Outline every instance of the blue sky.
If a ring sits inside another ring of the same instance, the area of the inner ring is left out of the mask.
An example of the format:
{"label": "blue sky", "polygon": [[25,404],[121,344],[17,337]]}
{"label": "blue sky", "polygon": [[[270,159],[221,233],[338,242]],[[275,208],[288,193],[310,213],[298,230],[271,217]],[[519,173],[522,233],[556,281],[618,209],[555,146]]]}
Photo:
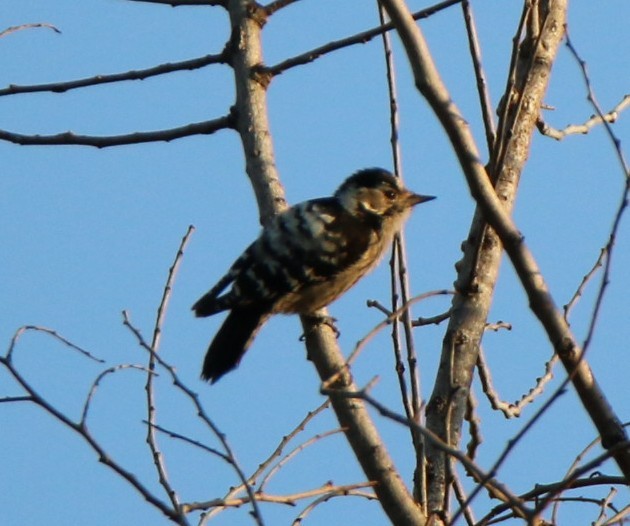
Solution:
{"label": "blue sky", "polygon": [[[17,328],[27,324],[49,327],[107,362],[98,366],[41,334],[25,334],[14,359],[30,382],[62,409],[77,417],[93,378],[107,365],[146,363],[146,357],[122,322],[123,309],[148,339],[169,268],[188,225],[196,226],[177,277],[163,333],[162,355],[200,396],[213,420],[225,432],[246,472],[252,472],[294,425],[322,402],[318,380],[299,340],[301,329],[295,318],[275,318],[266,325],[238,370],[211,387],[197,380],[203,355],[223,316],[194,320],[189,306],[215,282],[258,232],[258,216],[236,133],[225,131],[171,142],[98,149],[77,146],[29,147],[0,142],[2,218],[0,334],[5,350]],[[60,81],[143,68],[220,52],[227,37],[228,19],[220,8],[179,8],[118,0],[24,0],[9,3],[0,14],[0,28],[46,21],[63,33],[37,28],[0,38],[0,86]],[[278,168],[290,203],[329,194],[354,170],[368,166],[391,167],[388,106],[381,43],[377,40],[345,49],[275,78],[269,90],[269,111]],[[536,134],[514,214],[560,306],[568,301],[606,243],[624,179],[607,134],[599,127],[586,136],[572,136],[559,143]],[[157,524],[168,522],[98,460],[78,438],[32,405],[2,404],[0,445],[5,453],[0,482],[0,510],[6,524]],[[51,134],[69,130],[88,135],[110,135],[174,127],[223,116],[233,101],[231,69],[218,65],[195,71],[68,92],[0,97],[0,129],[29,134]],[[410,188],[439,198],[415,211],[406,228],[412,293],[452,287],[454,268],[470,223],[473,204],[447,139],[414,86],[396,41],[404,177]],[[528,309],[509,262],[504,262],[490,320],[510,321],[513,331],[487,335],[483,343],[498,388],[509,401],[519,398],[540,374],[551,351],[547,339]],[[590,2],[576,0],[570,6],[569,25],[573,42],[586,60],[596,93],[605,111],[618,103],[630,87],[630,60],[626,1]],[[559,478],[595,431],[572,391],[568,391],[528,436],[498,475],[517,491]],[[265,61],[271,65],[325,43],[378,25],[374,4],[360,1],[300,1],[273,16],[264,30]],[[630,418],[627,357],[630,250],[627,220],[622,223],[615,251],[610,284],[588,359],[622,421]],[[143,373],[127,369],[105,379],[94,400],[90,421],[94,435],[147,485],[159,491],[144,440]],[[484,142],[459,7],[455,7],[421,23],[443,77],[483,147]],[[364,480],[343,438],[338,433],[307,449],[277,475],[268,490],[277,494],[310,489],[331,480],[341,484]],[[186,445],[160,437],[174,483],[186,501],[220,497],[237,479],[224,464]],[[473,1],[494,105],[504,88],[512,36],[520,13],[519,2]],[[364,300],[389,301],[386,263],[330,308],[341,329],[340,345],[346,352],[382,318]],[[555,127],[585,121],[592,113],[577,64],[563,45],[553,72],[545,115]],[[354,370],[360,386],[378,374],[381,379],[373,394],[392,408],[400,408],[387,335],[382,333],[364,352]],[[160,424],[217,445],[195,418],[194,411],[162,375],[157,381]],[[476,385],[485,437],[479,462],[487,468],[523,422],[492,414]],[[337,514],[351,511],[358,524],[384,524],[379,506],[364,500],[337,499],[318,508],[304,524],[343,524]],[[444,327],[430,327],[416,332],[425,398],[431,391]],[[376,421],[404,478],[411,481],[411,454],[407,431],[380,418]],[[599,277],[586,290],[571,319],[574,333],[584,338]],[[288,524],[305,504],[295,509],[265,504],[262,513],[268,524]],[[316,419],[299,441],[336,427],[334,416],[327,412]],[[440,297],[417,306],[413,314],[427,316],[445,311],[449,301]],[[613,129],[626,148],[630,137],[630,117],[623,113]],[[246,512],[239,510],[222,513],[215,524],[246,523]],[[0,396],[21,394],[4,370],[0,374]]]}

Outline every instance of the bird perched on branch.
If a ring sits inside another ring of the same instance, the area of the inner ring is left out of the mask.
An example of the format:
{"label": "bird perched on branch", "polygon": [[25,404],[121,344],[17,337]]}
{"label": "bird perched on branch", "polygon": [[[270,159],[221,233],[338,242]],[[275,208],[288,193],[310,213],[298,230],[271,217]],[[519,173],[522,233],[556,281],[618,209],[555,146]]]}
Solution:
{"label": "bird perched on branch", "polygon": [[[369,168],[357,172],[344,181],[332,197],[309,200],[298,204],[277,215],[263,229],[259,236],[234,263],[224,277],[192,307],[197,317],[206,317],[225,310],[230,312],[209,347],[204,362],[201,377],[213,383],[239,363],[258,331],[270,316],[277,313],[311,315],[343,294],[379,262],[414,206],[435,198],[414,193],[403,187],[400,180],[381,168]],[[231,284],[231,290],[221,294]]]}

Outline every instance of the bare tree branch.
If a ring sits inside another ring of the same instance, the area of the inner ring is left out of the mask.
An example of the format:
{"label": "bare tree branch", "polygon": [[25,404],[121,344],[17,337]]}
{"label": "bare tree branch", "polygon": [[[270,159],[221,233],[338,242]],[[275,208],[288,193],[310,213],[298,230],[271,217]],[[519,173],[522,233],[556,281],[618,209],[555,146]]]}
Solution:
{"label": "bare tree branch", "polygon": [[[403,311],[398,323],[392,323],[392,337],[396,370],[402,402],[407,417],[422,424],[420,374],[413,336],[412,314],[409,307]],[[399,116],[395,68],[390,37],[388,33],[382,33],[382,39],[385,58],[390,116],[390,140],[394,172],[401,179],[403,173],[399,137]],[[392,296],[392,311],[398,310],[398,299],[405,306],[411,297],[407,267],[406,245],[404,232],[400,231],[394,238],[390,263],[390,277]],[[424,455],[423,438],[418,432],[410,428],[411,437],[416,457],[416,467],[414,471],[414,496],[423,507],[426,502],[426,487],[424,483]],[[402,323],[406,352],[407,370],[405,366],[402,357],[400,329]],[[386,24],[386,12],[380,3],[378,9],[381,27]],[[411,387],[411,394],[408,389],[408,382]]]}
{"label": "bare tree branch", "polygon": [[566,305],[563,306],[564,314],[565,318],[568,322],[570,311],[582,295],[585,288],[588,283],[594,276],[598,269],[603,266],[603,262],[607,256],[607,249],[605,246],[601,251],[595,263],[591,269],[583,278],[575,293]]}
{"label": "bare tree branch", "polygon": [[559,141],[570,135],[579,134],[587,134],[596,126],[606,123],[613,123],[617,121],[621,112],[630,106],[630,94],[626,94],[623,98],[614,108],[605,114],[592,116],[582,124],[577,124],[569,125],[562,129],[557,129],[550,126],[540,117],[537,122],[537,127],[540,133],[550,137]]}
{"label": "bare tree branch", "polygon": [[[78,422],[73,420],[61,410],[52,404],[33,387],[17,369],[13,364],[10,357],[12,352],[11,347],[5,356],[0,356],[0,362],[28,395],[27,397],[13,397],[13,401],[21,400],[32,402],[66,427],[81,437],[96,454],[99,462],[112,470],[125,480],[142,495],[146,501],[161,512],[172,521],[183,526],[188,526],[187,522],[178,510],[174,510],[150,491],[135,475],[109,456],[106,450],[92,435],[83,419]],[[88,404],[92,391],[91,389],[86,404]]]}
{"label": "bare tree branch", "polygon": [[218,6],[226,8],[228,0],[126,0],[128,1],[161,4],[169,5],[173,7],[186,6]]}
{"label": "bare tree branch", "polygon": [[484,70],[481,61],[481,49],[477,34],[476,26],[471,6],[469,0],[462,0],[461,6],[463,11],[465,24],[467,32],[470,52],[476,79],[482,118],[485,130],[488,152],[492,151],[495,142],[496,130],[492,109],[493,107],[490,96],[489,89]]}
{"label": "bare tree branch", "polygon": [[335,497],[356,496],[365,498],[370,500],[376,498],[373,493],[363,492],[357,491],[353,489],[344,490],[340,488],[329,492],[307,506],[296,518],[292,523],[292,526],[300,526],[308,515],[319,505],[326,502]]}
{"label": "bare tree branch", "polygon": [[54,135],[26,135],[0,130],[0,140],[22,145],[79,145],[100,148],[140,143],[164,141],[168,142],[178,139],[195,135],[209,135],[223,129],[234,129],[234,117],[231,113],[227,115],[213,120],[190,124],[176,128],[147,132],[136,132],[124,135],[110,136],[99,136],[79,135],[69,131]]}
{"label": "bare tree branch", "polygon": [[9,345],[6,355],[6,360],[11,361],[19,340],[26,332],[41,332],[50,336],[54,339],[60,342],[71,349],[76,351],[88,358],[99,363],[105,363],[103,359],[98,358],[88,351],[78,346],[66,338],[62,336],[55,330],[40,326],[30,325],[26,325],[19,328],[14,334]]}
{"label": "bare tree branch", "polygon": [[[264,67],[262,66],[257,69],[262,74],[272,76],[277,76],[294,67],[312,62],[320,57],[343,48],[359,44],[365,44],[377,36],[395,28],[391,22],[365,31],[352,36],[331,42],[291,58],[285,60],[273,66]],[[442,10],[461,2],[463,0],[446,0],[427,8],[416,12],[412,16],[417,20],[426,18]]]}
{"label": "bare tree branch", "polygon": [[183,61],[162,64],[148,68],[107,75],[101,75],[68,81],[31,85],[16,85],[12,84],[0,90],[0,96],[4,96],[27,93],[46,92],[61,93],[80,88],[110,83],[133,80],[144,80],[151,77],[170,73],[178,71],[199,69],[212,64],[224,64],[228,61],[226,51],[218,54],[212,54]]}
{"label": "bare tree branch", "polygon": [[263,7],[267,17],[272,15],[276,12],[300,0],[275,0]]}
{"label": "bare tree branch", "polygon": [[48,23],[29,23],[16,26],[12,26],[0,32],[0,38],[7,36],[15,32],[21,31],[26,29],[41,28],[45,28],[50,29],[56,33],[61,34],[62,32],[57,28],[53,25]]}
{"label": "bare tree branch", "polygon": [[[461,451],[445,442],[427,428],[419,425],[415,422],[391,410],[368,394],[369,389],[365,388],[355,392],[345,392],[343,396],[360,399],[365,401],[383,416],[403,425],[415,427],[425,438],[427,442],[439,448],[448,456],[459,461],[473,478],[479,483],[479,487],[484,487],[493,497],[503,501],[520,517],[525,518],[533,516],[534,511],[524,505],[523,501],[502,484],[493,478],[496,471],[494,467],[490,472],[485,472],[474,463]],[[462,506],[462,510],[466,508],[476,493],[475,491],[468,498],[467,502]],[[452,520],[452,524],[456,524],[456,515]],[[325,392],[331,392],[334,388]]]}
{"label": "bare tree branch", "polygon": [[154,386],[154,381],[156,365],[156,358],[161,341],[162,328],[171,296],[173,283],[183,257],[184,251],[195,228],[191,224],[182,239],[173,263],[169,270],[162,298],[158,307],[151,345],[152,352],[149,354],[145,387],[146,397],[147,420],[148,424],[147,429],[146,442],[152,455],[159,482],[170,499],[174,509],[181,509],[181,502],[179,496],[169,478],[165,459],[160,449],[155,431],[157,419]]}
{"label": "bare tree branch", "polygon": [[[259,21],[262,15],[252,11],[252,3],[246,0],[234,0],[229,3],[230,18],[233,30],[232,64],[234,69],[236,89],[236,104],[238,117],[237,128],[240,134],[246,161],[246,170],[254,188],[263,225],[274,215],[286,208],[286,202],[276,169],[267,113],[266,94],[266,83],[260,81],[260,77],[252,74],[262,64],[261,27]],[[332,396],[331,401],[341,427],[345,429],[347,438],[368,479],[377,483],[375,489],[381,505],[392,521],[400,525],[418,526],[424,524],[425,519],[400,477],[365,406],[357,401],[341,396]],[[356,390],[351,376],[346,369],[344,357],[339,348],[334,333],[329,326],[317,325],[303,316],[302,321],[304,328],[308,357],[314,362],[322,382],[338,373],[342,373],[335,387],[339,390]],[[323,309],[317,313],[327,315],[327,310]]]}
{"label": "bare tree branch", "polygon": [[[626,485],[625,477],[600,475],[596,475],[591,477],[573,479],[568,488],[565,481],[548,484],[537,484],[535,488],[518,496],[524,501],[536,501],[540,498],[552,492],[556,493],[560,490],[577,489],[602,485]],[[506,504],[500,504],[494,508],[484,517],[479,522],[479,524],[488,524],[490,520],[509,509]],[[558,524],[555,520],[552,524]]]}
{"label": "bare tree branch", "polygon": [[555,353],[545,364],[545,371],[543,375],[537,378],[534,386],[517,401],[512,403],[503,401],[494,388],[490,371],[490,367],[487,365],[482,348],[479,348],[477,365],[479,376],[483,391],[486,395],[493,409],[501,411],[507,419],[520,416],[524,407],[533,402],[535,398],[543,393],[545,385],[549,383],[553,377],[553,366],[558,362],[558,357]]}
{"label": "bare tree branch", "polygon": [[[543,325],[554,348],[560,357],[585,408],[601,434],[603,447],[613,448],[615,460],[623,473],[630,479],[630,449],[613,447],[617,444],[626,442],[626,434],[584,359],[580,348],[548,290],[538,266],[509,214],[519,174],[526,160],[532,133],[549,78],[549,72],[563,32],[566,9],[566,0],[552,0],[544,10],[540,5],[538,33],[530,32],[527,74],[514,106],[509,113],[516,116],[511,127],[507,147],[502,150],[501,161],[494,167],[501,169],[496,174],[498,183],[507,181],[513,190],[506,195],[501,191],[496,192],[479,159],[478,151],[468,127],[444,86],[433,63],[422,33],[411,18],[406,6],[401,0],[382,0],[397,27],[412,66],[417,87],[426,98],[447,132],[465,174],[473,196],[483,211],[483,215],[497,233],[528,295],[531,309]],[[441,393],[445,386],[450,384],[458,373],[447,369],[445,382],[436,382],[436,391],[451,415],[450,427],[444,427],[445,413],[432,421],[439,436],[446,437],[447,443],[457,443],[460,433],[463,412],[444,403],[451,395]],[[447,479],[446,470],[440,469],[439,456],[432,459],[435,494],[429,499],[430,511],[442,511],[445,505]],[[457,378],[457,386],[469,389],[472,367],[467,364],[463,378]],[[467,352],[475,358],[481,333],[468,336],[474,344]],[[447,337],[446,353],[449,357],[458,344]]]}
{"label": "bare tree branch", "polygon": [[[259,502],[278,503],[293,506],[300,500],[311,498],[321,495],[328,498],[336,496],[352,495],[355,490],[362,488],[366,488],[373,487],[375,483],[367,482],[343,485],[338,486],[331,483],[325,484],[322,487],[296,493],[284,495],[277,495],[261,492],[257,492],[254,499]],[[201,502],[193,502],[184,504],[185,512],[222,508],[239,507],[245,504],[251,503],[251,497],[240,497],[222,498]],[[375,499],[374,494],[368,494],[370,499]]]}
{"label": "bare tree branch", "polygon": [[[156,361],[167,371],[171,378],[174,387],[181,391],[190,401],[193,405],[197,416],[201,422],[207,426],[218,440],[226,452],[223,458],[227,458],[248,493],[252,507],[252,514],[256,522],[259,526],[263,526],[262,516],[253,491],[242,469],[236,459],[236,457],[226,437],[208,415],[200,401],[198,394],[181,381],[173,366],[164,361],[158,354],[153,353],[153,350],[144,338],[141,333],[131,322],[128,312],[123,311],[123,325],[129,329],[136,339],[140,347],[146,350],[149,354],[153,354]],[[184,509],[180,507],[177,512],[184,513]]]}

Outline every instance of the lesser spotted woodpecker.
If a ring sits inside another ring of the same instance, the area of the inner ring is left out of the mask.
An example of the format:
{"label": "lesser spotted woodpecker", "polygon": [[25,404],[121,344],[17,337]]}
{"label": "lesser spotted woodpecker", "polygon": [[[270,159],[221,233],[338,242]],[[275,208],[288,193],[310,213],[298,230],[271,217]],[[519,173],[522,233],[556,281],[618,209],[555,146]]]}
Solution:
{"label": "lesser spotted woodpecker", "polygon": [[[296,205],[274,217],[263,229],[260,235],[233,264],[226,275],[207,293],[193,305],[197,317],[205,317],[229,309],[229,314],[208,348],[201,377],[213,383],[238,364],[260,328],[273,313],[310,315],[338,298],[378,263],[414,206],[435,197],[415,194],[403,187],[399,180],[386,170],[371,168],[359,171],[344,181],[332,197],[309,200]],[[231,284],[231,290],[221,295],[225,288]]]}

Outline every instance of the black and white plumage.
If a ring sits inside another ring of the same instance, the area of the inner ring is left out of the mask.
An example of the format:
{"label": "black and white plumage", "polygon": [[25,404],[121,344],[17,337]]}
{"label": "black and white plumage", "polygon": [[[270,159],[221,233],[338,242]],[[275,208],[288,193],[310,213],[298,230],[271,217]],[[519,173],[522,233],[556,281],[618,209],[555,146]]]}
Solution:
{"label": "black and white plumage", "polygon": [[[309,315],[337,299],[378,263],[413,207],[434,197],[415,194],[403,187],[399,180],[386,170],[371,168],[359,171],[347,179],[331,197],[310,200],[297,204],[273,218],[257,238],[234,263],[225,276],[192,306],[197,317],[206,317],[225,310],[231,311],[208,348],[203,365],[202,378],[214,382],[238,364],[260,328],[273,313]],[[231,284],[231,289],[220,295]]]}

